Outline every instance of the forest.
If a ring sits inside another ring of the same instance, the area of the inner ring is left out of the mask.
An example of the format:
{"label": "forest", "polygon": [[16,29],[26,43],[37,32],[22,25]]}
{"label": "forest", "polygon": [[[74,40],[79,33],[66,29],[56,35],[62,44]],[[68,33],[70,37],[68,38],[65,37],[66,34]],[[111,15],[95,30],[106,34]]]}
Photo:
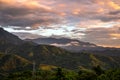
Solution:
{"label": "forest", "polygon": [[114,69],[104,70],[99,66],[95,66],[97,67],[92,67],[94,68],[87,70],[89,69],[79,69],[78,71],[74,71],[62,68],[58,68],[51,70],[43,70],[29,71],[31,70],[26,71],[22,71],[11,73],[7,76],[6,77],[2,76],[3,77],[2,80],[119,80],[120,78],[120,69]]}

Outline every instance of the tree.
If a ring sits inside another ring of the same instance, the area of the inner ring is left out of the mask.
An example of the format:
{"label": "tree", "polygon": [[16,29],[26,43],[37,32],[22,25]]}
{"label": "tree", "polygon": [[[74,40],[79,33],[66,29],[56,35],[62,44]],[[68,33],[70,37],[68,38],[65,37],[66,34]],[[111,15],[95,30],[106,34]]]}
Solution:
{"label": "tree", "polygon": [[57,68],[56,76],[56,80],[65,80],[65,77],[63,72],[61,68]]}
{"label": "tree", "polygon": [[98,65],[96,66],[94,66],[93,69],[97,75],[100,75],[104,73],[104,70]]}

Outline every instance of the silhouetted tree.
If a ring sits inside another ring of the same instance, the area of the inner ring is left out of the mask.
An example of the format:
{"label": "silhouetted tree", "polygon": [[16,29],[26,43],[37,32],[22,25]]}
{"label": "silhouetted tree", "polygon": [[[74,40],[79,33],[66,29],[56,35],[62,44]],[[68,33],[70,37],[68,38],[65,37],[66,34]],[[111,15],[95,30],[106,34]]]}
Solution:
{"label": "silhouetted tree", "polygon": [[100,75],[104,73],[104,70],[98,65],[96,66],[94,66],[93,69],[97,75]]}
{"label": "silhouetted tree", "polygon": [[62,68],[57,68],[56,76],[56,80],[65,80],[65,78],[64,74],[62,70]]}

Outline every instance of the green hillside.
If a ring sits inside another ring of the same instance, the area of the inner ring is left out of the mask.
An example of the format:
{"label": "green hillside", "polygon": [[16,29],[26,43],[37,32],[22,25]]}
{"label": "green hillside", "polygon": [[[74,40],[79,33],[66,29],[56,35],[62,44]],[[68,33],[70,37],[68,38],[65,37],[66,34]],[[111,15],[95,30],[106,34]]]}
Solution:
{"label": "green hillside", "polygon": [[[32,64],[33,60],[34,61],[36,62],[36,66],[38,69],[40,65],[43,64],[56,66],[66,68],[75,70],[81,68],[92,68],[94,66],[98,66],[98,65],[104,68],[105,69],[112,68],[116,68],[120,67],[120,59],[119,57],[111,56],[98,55],[87,53],[81,52],[83,53],[72,53],[67,51],[63,49],[52,46],[44,45],[34,45],[30,43],[26,43],[19,45],[15,47],[11,50],[11,53],[6,54],[3,52],[1,52],[1,57],[0,59],[2,68],[8,70],[5,68],[8,68],[9,71],[9,67],[6,67],[7,65],[12,64],[9,66],[14,66],[11,68],[16,68],[17,66],[20,67],[24,67],[26,63],[27,64]],[[13,64],[15,65],[12,65]]]}
{"label": "green hillside", "polygon": [[[44,45],[33,45],[33,44],[29,42],[30,43],[26,43],[19,45],[12,45],[6,48],[4,48],[6,50],[1,50],[0,55],[0,79],[2,79],[12,73],[19,72],[23,71],[32,70],[33,66],[33,60],[36,63],[35,68],[37,70],[41,69],[44,70],[53,70],[57,68],[57,67],[61,67],[62,68],[76,71],[80,69],[87,70],[87,69],[91,69],[95,67],[100,66],[103,70],[114,68],[112,69],[119,68],[120,68],[120,57],[118,56],[113,56],[97,55],[90,53],[80,52],[82,53],[72,53],[60,48],[52,46]],[[4,45],[0,46],[2,47],[2,46],[4,47]],[[7,49],[7,54],[6,52]]]}

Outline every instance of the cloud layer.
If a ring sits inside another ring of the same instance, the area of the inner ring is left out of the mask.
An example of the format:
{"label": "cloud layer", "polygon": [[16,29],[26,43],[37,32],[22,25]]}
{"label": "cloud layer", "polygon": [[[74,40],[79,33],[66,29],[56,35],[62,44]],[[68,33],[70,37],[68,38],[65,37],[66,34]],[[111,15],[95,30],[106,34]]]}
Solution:
{"label": "cloud layer", "polygon": [[15,34],[20,36],[22,38],[33,38],[46,36],[49,37],[49,36],[56,37],[62,37],[75,38],[83,41],[87,41],[98,44],[99,45],[107,46],[120,47],[120,1],[118,0],[0,0],[0,26],[4,27],[7,30]]}

